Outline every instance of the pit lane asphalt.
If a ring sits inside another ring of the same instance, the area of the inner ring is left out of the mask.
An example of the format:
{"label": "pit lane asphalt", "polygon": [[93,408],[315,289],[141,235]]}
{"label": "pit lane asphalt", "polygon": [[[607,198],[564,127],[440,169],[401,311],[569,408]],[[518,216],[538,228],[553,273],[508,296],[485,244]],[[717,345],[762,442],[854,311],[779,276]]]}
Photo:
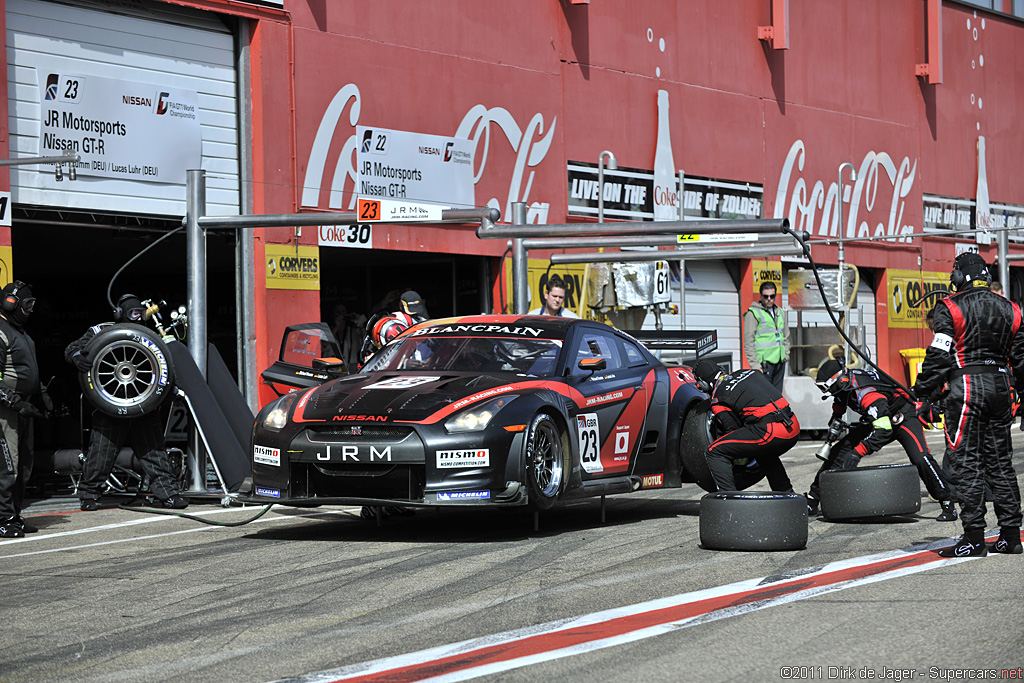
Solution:
{"label": "pit lane asphalt", "polygon": [[[522,512],[420,511],[411,517],[387,518],[380,528],[359,518],[357,509],[335,507],[300,510],[279,507],[246,527],[219,528],[188,520],[117,509],[82,513],[72,499],[52,499],[33,504],[24,515],[41,530],[26,538],[0,542],[0,570],[3,580],[0,681],[269,681],[310,674],[637,603],[952,538],[960,534],[960,524],[935,522],[939,507],[924,495],[920,514],[883,521],[841,524],[812,518],[805,550],[767,553],[721,552],[700,549],[697,513],[702,490],[686,487],[608,498],[603,526],[597,500],[574,503],[540,517],[540,531],[533,531],[533,516]],[[876,680],[897,680],[885,670],[916,669],[914,680],[942,680],[941,670],[1024,667],[1024,556],[990,556],[704,623],[655,637],[486,676],[478,680],[690,681],[852,680],[874,672]],[[807,489],[819,462],[812,455],[820,442],[801,442],[784,460],[797,490]],[[260,510],[196,503],[185,512],[224,522],[246,519]],[[889,446],[865,464],[906,463],[901,448]],[[940,434],[928,434],[933,453],[941,453]],[[1024,446],[1024,435],[1014,428],[1015,451]]]}

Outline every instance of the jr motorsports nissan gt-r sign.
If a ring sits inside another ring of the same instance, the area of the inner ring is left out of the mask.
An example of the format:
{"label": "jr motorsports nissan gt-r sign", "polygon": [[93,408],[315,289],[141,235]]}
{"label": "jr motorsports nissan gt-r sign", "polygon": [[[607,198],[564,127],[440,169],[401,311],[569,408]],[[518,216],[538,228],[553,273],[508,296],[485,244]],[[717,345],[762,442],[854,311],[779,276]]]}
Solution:
{"label": "jr motorsports nissan gt-r sign", "polygon": [[707,446],[706,404],[688,367],[666,367],[634,338],[600,322],[553,317],[492,315],[432,320],[411,328],[378,352],[358,373],[339,377],[285,395],[264,407],[257,417],[252,438],[253,501],[301,506],[317,504],[386,504],[436,506],[529,506],[546,510],[558,500],[681,485],[685,481],[710,482],[702,452]]}

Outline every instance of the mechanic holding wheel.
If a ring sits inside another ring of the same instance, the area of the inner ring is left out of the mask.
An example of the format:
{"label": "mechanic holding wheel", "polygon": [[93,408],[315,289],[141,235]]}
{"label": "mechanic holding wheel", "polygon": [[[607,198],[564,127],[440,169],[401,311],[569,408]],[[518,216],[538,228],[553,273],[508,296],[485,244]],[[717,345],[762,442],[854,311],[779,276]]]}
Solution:
{"label": "mechanic holding wheel", "polygon": [[[965,252],[956,257],[949,281],[957,292],[935,304],[934,339],[928,348],[914,388],[915,394],[924,401],[934,400],[948,381],[949,392],[945,400],[946,465],[959,491],[963,534],[956,544],[939,552],[944,557],[983,556],[989,551],[1008,554],[1022,554],[1020,530],[1022,520],[1021,497],[1012,460],[1010,429],[1013,419],[1013,386],[1024,387],[1024,334],[1021,330],[1022,313],[1017,305],[990,290],[990,274],[984,259],[975,252]],[[991,497],[1001,531],[998,539],[989,549],[984,545],[986,485],[991,491]]]}
{"label": "mechanic holding wheel", "polygon": [[778,492],[792,492],[793,488],[780,457],[795,444],[800,431],[799,423],[790,406],[781,393],[760,371],[745,368],[726,375],[717,364],[708,360],[700,360],[694,368],[699,388],[711,397],[711,412],[718,421],[722,435],[710,444],[707,455],[708,463],[718,491],[735,491],[737,486],[732,468],[746,459],[755,458],[766,475],[772,490]]}
{"label": "mechanic holding wheel", "polygon": [[[98,409],[93,411],[90,443],[78,491],[82,511],[94,511],[98,509],[102,488],[113,468],[120,448],[127,441],[139,458],[150,483],[150,489],[156,499],[157,508],[182,509],[188,507],[189,501],[174,488],[172,471],[166,448],[160,410],[129,417],[113,417]],[[114,309],[114,322],[103,323],[89,328],[81,337],[66,347],[64,358],[82,373],[90,373],[94,361],[88,355],[89,342],[106,328],[119,323],[145,326],[146,308],[135,295],[125,294],[119,298]],[[144,499],[140,495],[127,504],[136,506],[145,505]]]}
{"label": "mechanic holding wheel", "polygon": [[940,521],[953,521],[958,517],[954,506],[955,492],[929,451],[924,435],[922,421],[918,419],[918,407],[904,389],[881,378],[874,370],[844,368],[837,360],[829,359],[819,367],[815,382],[821,391],[834,397],[830,425],[845,414],[848,407],[862,416],[862,422],[852,427],[849,434],[821,466],[807,494],[809,514],[816,514],[820,500],[819,481],[822,471],[854,469],[863,457],[875,452],[895,440],[901,444],[925,485],[931,497],[940,502],[942,511],[936,519]]}

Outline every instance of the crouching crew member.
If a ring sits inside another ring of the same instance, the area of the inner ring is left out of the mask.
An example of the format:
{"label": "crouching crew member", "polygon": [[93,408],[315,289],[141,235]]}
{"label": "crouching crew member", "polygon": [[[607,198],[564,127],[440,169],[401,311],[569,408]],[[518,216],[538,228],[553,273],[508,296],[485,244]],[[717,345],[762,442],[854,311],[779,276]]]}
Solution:
{"label": "crouching crew member", "polygon": [[[1013,421],[1011,367],[1019,388],[1024,377],[1024,335],[1021,331],[1022,314],[1019,306],[989,290],[990,275],[985,261],[976,253],[968,252],[956,257],[950,281],[956,293],[935,304],[934,338],[927,351],[913,392],[922,400],[933,399],[948,381],[949,392],[945,399],[946,466],[959,492],[963,535],[956,544],[939,552],[945,557],[986,555],[988,551],[1011,554],[1022,554],[1020,530],[1022,520],[1021,497],[1012,460],[1010,428]],[[998,540],[989,549],[984,545],[986,484],[989,488],[1001,532]]]}
{"label": "crouching crew member", "polygon": [[717,364],[707,360],[700,360],[694,369],[700,389],[711,396],[711,410],[718,422],[720,437],[710,444],[707,458],[717,489],[724,491],[737,490],[733,470],[736,460],[755,459],[767,477],[771,490],[779,492],[793,492],[792,484],[780,459],[796,442],[800,429],[796,416],[778,389],[759,371],[746,368],[726,375]]}
{"label": "crouching crew member", "polygon": [[861,416],[861,422],[851,426],[850,432],[819,470],[807,494],[810,514],[816,514],[819,500],[819,481],[821,472],[856,468],[862,457],[875,452],[895,440],[904,448],[910,461],[916,468],[931,497],[940,502],[942,513],[936,518],[940,521],[955,521],[954,491],[931,455],[925,440],[922,423],[917,416],[917,407],[904,389],[882,378],[872,369],[844,369],[839,362],[830,359],[820,366],[815,380],[821,392],[833,395],[833,413],[829,423],[842,417],[849,407]]}

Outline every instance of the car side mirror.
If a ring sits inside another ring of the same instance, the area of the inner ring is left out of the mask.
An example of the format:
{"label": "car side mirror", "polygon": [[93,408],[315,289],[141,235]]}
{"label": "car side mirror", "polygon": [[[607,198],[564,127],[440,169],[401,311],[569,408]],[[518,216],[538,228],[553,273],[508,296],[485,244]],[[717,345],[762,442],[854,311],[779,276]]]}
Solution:
{"label": "car side mirror", "polygon": [[324,372],[332,375],[341,376],[347,374],[347,370],[344,360],[333,357],[327,357],[325,358],[315,358],[312,362],[312,369]]}
{"label": "car side mirror", "polygon": [[605,358],[583,358],[578,363],[578,368],[582,370],[591,372],[603,370],[607,368],[607,362]]}

